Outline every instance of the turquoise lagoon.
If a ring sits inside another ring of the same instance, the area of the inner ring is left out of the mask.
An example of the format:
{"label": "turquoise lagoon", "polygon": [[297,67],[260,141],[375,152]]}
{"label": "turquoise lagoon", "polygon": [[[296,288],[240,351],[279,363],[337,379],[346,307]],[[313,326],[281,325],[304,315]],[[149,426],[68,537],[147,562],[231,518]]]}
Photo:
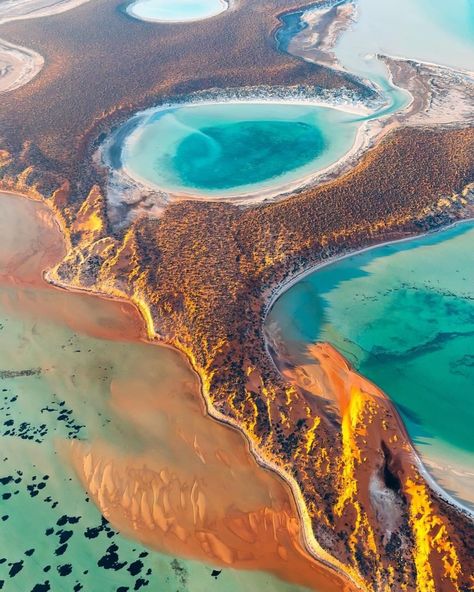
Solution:
{"label": "turquoise lagoon", "polygon": [[[180,196],[222,199],[229,197],[265,196],[283,192],[336,162],[353,147],[358,128],[364,121],[388,116],[407,106],[411,98],[408,92],[393,85],[387,67],[377,58],[379,54],[402,57],[444,65],[461,71],[472,71],[474,62],[474,0],[456,0],[452,2],[420,0],[359,0],[356,4],[356,17],[336,43],[334,53],[345,69],[372,82],[386,98],[385,105],[370,115],[359,117],[341,110],[299,104],[246,102],[208,103],[156,108],[136,119],[138,125],[127,135],[120,134],[113,151],[121,154],[120,164],[130,177],[156,189]],[[195,18],[200,10],[223,8],[223,2],[181,2],[169,4],[146,0],[129,5],[132,12],[142,6],[146,18],[178,20],[185,15]]]}
{"label": "turquoise lagoon", "polygon": [[467,506],[474,507],[474,225],[471,221],[434,234],[404,242],[383,246],[348,257],[318,270],[300,281],[279,298],[269,316],[269,322],[277,322],[283,338],[297,358],[304,355],[306,344],[322,341],[330,342],[363,374],[384,390],[396,405],[415,445],[430,472],[443,487]]}
{"label": "turquoise lagoon", "polygon": [[125,139],[121,153],[121,163],[128,175],[150,185],[175,194],[221,198],[276,191],[283,186],[289,186],[329,166],[341,158],[353,145],[359,124],[354,121],[354,115],[340,110],[313,106],[309,104],[250,102],[228,102],[211,104],[195,104],[166,108],[158,108],[145,117]]}
{"label": "turquoise lagoon", "polygon": [[126,10],[129,15],[140,20],[155,22],[189,22],[206,19],[221,13],[228,8],[228,2],[225,0],[138,0],[128,5]]}

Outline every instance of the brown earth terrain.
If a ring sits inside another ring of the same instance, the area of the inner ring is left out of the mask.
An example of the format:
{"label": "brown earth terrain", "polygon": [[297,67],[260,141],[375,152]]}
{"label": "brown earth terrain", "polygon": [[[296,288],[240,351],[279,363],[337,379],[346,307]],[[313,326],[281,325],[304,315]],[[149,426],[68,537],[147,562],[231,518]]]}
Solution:
{"label": "brown earth terrain", "polygon": [[45,56],[46,66],[32,83],[7,96],[1,115],[0,186],[46,200],[56,212],[68,240],[68,256],[48,277],[57,284],[131,299],[141,310],[151,337],[157,336],[187,354],[199,376],[210,415],[244,432],[259,462],[279,472],[291,486],[298,506],[307,549],[366,591],[466,592],[472,587],[474,532],[472,521],[426,485],[409,441],[392,404],[359,380],[337,353],[316,351],[327,388],[337,393],[337,406],[292,378],[290,367],[277,369],[268,353],[262,324],[273,292],[285,281],[329,256],[444,225],[472,213],[471,189],[474,178],[474,128],[401,128],[389,134],[346,175],[320,186],[307,188],[281,202],[248,208],[219,203],[183,201],[169,206],[159,219],[143,217],[124,230],[111,232],[103,192],[105,172],[94,167],[90,154],[103,133],[138,108],[190,91],[267,84],[310,84],[363,91],[356,83],[324,68],[298,61],[276,50],[273,33],[278,25],[277,14],[297,3],[240,1],[232,10],[204,23],[169,28],[132,21],[113,9],[117,3],[106,0],[39,23],[11,23],[2,28],[2,37],[26,45]]}
{"label": "brown earth terrain", "polygon": [[129,17],[119,10],[117,0],[97,0],[93,5],[85,4],[70,12],[43,19],[13,22],[1,26],[0,33],[9,42],[29,47],[42,55],[48,65],[30,84],[2,98],[1,131],[4,147],[17,152],[25,140],[32,142],[45,158],[49,169],[77,178],[79,172],[83,179],[84,169],[77,160],[86,139],[95,138],[115,121],[126,119],[127,114],[163,100],[210,89],[268,85],[315,85],[331,89],[348,88],[366,95],[364,87],[317,65],[311,65],[277,51],[273,33],[280,25],[277,15],[305,3],[301,0],[239,0],[237,7],[206,21],[189,24],[169,25],[141,22]]}
{"label": "brown earth terrain", "polygon": [[[57,437],[57,452],[74,468],[103,515],[122,533],[162,552],[179,557],[191,557],[211,565],[271,572],[290,582],[297,583],[317,592],[349,592],[354,590],[343,579],[321,565],[304,547],[298,515],[291,491],[279,476],[258,466],[241,433],[210,418],[205,412],[198,379],[184,356],[171,348],[147,342],[142,317],[130,302],[101,298],[89,293],[58,289],[44,280],[42,272],[61,260],[66,251],[61,231],[45,202],[34,201],[18,195],[0,193],[0,304],[3,315],[49,321],[52,332],[58,323],[75,334],[99,338],[113,348],[114,342],[127,342],[128,361],[117,359],[121,369],[111,377],[108,373],[115,363],[112,355],[106,365],[100,353],[95,366],[80,366],[85,383],[79,389],[73,377],[67,400],[74,406],[75,396],[88,397],[88,406],[100,415],[106,410],[120,434],[119,439],[90,427],[87,438],[69,440]],[[42,371],[38,368],[23,370],[16,368],[0,371],[1,378]],[[32,578],[41,570],[39,562],[27,567]],[[25,337],[24,352],[27,358],[35,346]],[[48,345],[43,343],[47,363],[51,359]],[[104,399],[93,389],[101,382]],[[94,563],[98,560],[92,553],[88,558]],[[64,375],[68,370],[59,366],[58,371]],[[21,369],[23,356],[19,356],[18,363]]]}

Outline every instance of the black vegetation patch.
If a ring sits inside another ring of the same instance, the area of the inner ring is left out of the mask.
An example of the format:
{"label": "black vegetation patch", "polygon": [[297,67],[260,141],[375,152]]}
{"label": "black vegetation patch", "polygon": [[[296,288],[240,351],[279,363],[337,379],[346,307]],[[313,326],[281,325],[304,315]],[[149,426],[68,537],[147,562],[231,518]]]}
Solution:
{"label": "black vegetation patch", "polygon": [[20,560],[20,561],[10,564],[9,576],[12,578],[16,576],[23,568],[24,564],[23,560]]}
{"label": "black vegetation patch", "polygon": [[69,575],[72,571],[72,565],[70,564],[62,564],[64,565],[59,565],[57,568],[57,570],[60,576],[64,577]]}
{"label": "black vegetation patch", "polygon": [[118,552],[118,546],[115,544],[111,544],[108,548],[105,554],[100,558],[98,562],[98,566],[107,569],[111,569],[115,571],[118,571],[122,569],[127,565],[126,561],[121,562],[119,558]]}
{"label": "black vegetation patch", "polygon": [[32,592],[48,592],[52,589],[48,580],[43,583],[39,583],[34,586],[31,591]]}
{"label": "black vegetation patch", "polygon": [[143,562],[139,560],[135,560],[137,561],[132,562],[127,569],[130,573],[133,576],[138,575],[142,570],[143,566]]}

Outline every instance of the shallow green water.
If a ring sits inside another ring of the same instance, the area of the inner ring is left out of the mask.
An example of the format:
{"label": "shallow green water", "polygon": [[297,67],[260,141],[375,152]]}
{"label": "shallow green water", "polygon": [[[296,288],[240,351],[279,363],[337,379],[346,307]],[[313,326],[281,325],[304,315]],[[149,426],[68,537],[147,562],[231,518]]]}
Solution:
{"label": "shallow green water", "polygon": [[205,19],[216,15],[227,9],[227,3],[223,0],[137,0],[127,7],[127,13],[136,18],[147,21],[166,22],[187,22]]}
{"label": "shallow green water", "polygon": [[[239,592],[246,589],[267,592],[303,592],[303,588],[286,583],[266,573],[217,568],[217,574],[209,564],[159,553],[121,535],[103,518],[71,468],[71,443],[106,442],[116,453],[117,460],[148,452],[164,466],[192,482],[204,474],[200,467],[208,467],[207,481],[228,475],[217,453],[227,444],[221,433],[224,427],[204,417],[193,390],[193,376],[180,355],[168,348],[125,340],[135,326],[125,310],[99,299],[52,289],[38,282],[39,271],[58,242],[58,230],[47,225],[29,200],[0,193],[0,589],[10,592],[123,592],[135,590],[161,592]],[[181,436],[187,433],[198,434],[196,426],[202,423],[209,445],[217,452],[206,463]],[[259,479],[251,466],[235,466],[231,469],[236,479],[243,473],[242,481]],[[251,486],[250,495],[267,493]],[[114,341],[96,336],[114,335]],[[125,403],[134,401],[130,410]],[[154,395],[147,400],[148,389]]]}
{"label": "shallow green water", "polygon": [[142,122],[125,140],[122,156],[122,164],[129,175],[168,191],[196,195],[213,195],[221,197],[271,190],[292,183],[328,166],[338,160],[353,144],[358,126],[352,115],[338,110],[307,105],[256,103],[224,103],[189,105],[170,109],[158,109]]}
{"label": "shallow green water", "polygon": [[466,223],[439,233],[402,243],[382,247],[347,258],[321,269],[299,282],[279,299],[271,313],[269,321],[276,321],[281,328],[283,339],[298,350],[306,344],[318,341],[328,341],[338,348],[355,366],[359,371],[383,389],[397,405],[412,439],[433,473],[447,489],[469,504],[474,505],[474,332],[474,223]]}
{"label": "shallow green water", "polygon": [[[159,349],[150,357],[151,346],[102,340],[75,333],[62,324],[22,312],[18,314],[11,308],[18,296],[16,290],[0,288],[0,418],[1,466],[0,481],[0,579],[5,581],[4,589],[9,592],[29,592],[37,584],[43,586],[34,591],[70,592],[76,590],[110,592],[139,589],[166,592],[207,592],[211,590],[230,592],[254,589],[270,592],[303,592],[302,588],[284,583],[268,574],[225,569],[216,578],[212,576],[212,567],[202,563],[160,554],[120,535],[106,522],[84,492],[74,473],[62,456],[63,442],[73,439],[87,440],[99,436],[129,451],[140,448],[141,442],[138,433],[134,438],[126,419],[113,413],[108,403],[112,383],[124,377],[132,377],[145,356],[159,369],[160,379],[166,383],[176,364],[174,352]],[[31,291],[22,294],[24,299],[48,298],[47,293]],[[6,300],[10,303],[6,310],[3,305]],[[104,323],[114,322],[105,316]]]}

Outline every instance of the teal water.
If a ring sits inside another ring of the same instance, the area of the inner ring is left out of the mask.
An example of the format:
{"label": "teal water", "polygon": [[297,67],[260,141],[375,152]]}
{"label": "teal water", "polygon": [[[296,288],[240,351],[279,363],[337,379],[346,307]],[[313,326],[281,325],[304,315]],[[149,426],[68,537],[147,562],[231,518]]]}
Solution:
{"label": "teal water", "polygon": [[376,58],[377,54],[409,58],[473,72],[474,66],[474,0],[452,0],[448,3],[443,0],[387,0],[383,2],[376,0],[358,0],[356,5],[357,15],[356,21],[352,25],[340,38],[335,49],[338,59],[350,70],[355,73],[384,73],[384,67]]}
{"label": "teal water", "polygon": [[[0,577],[6,592],[68,592],[79,590],[86,592],[113,592],[131,590],[170,592],[240,592],[245,589],[266,592],[309,592],[306,589],[286,583],[264,572],[248,572],[227,568],[216,568],[220,572],[217,577],[212,575],[215,568],[205,563],[159,553],[118,533],[101,515],[95,506],[84,493],[73,471],[56,456],[48,440],[27,442],[28,433],[25,429],[21,440],[2,435],[2,455],[0,485],[0,513],[2,540],[0,547]],[[70,409],[61,405],[60,398],[47,406],[55,411],[46,419],[40,408],[46,400],[38,398],[31,406],[31,394],[36,391],[31,383],[1,380],[2,394],[0,408],[11,412],[10,417],[27,421],[29,429],[39,430],[46,422],[49,432],[48,439],[68,436],[54,426],[62,412],[69,413]],[[29,409],[23,409],[23,415],[17,415],[19,401]],[[35,428],[32,422],[37,416]]]}
{"label": "teal water", "polygon": [[[205,417],[193,386],[193,375],[176,351],[127,339],[131,324],[121,307],[100,299],[48,288],[37,279],[46,254],[60,243],[57,230],[41,223],[46,214],[35,215],[37,205],[25,199],[0,194],[0,526],[0,588],[8,592],[122,592],[134,590],[168,592],[239,592],[246,589],[267,592],[304,592],[303,588],[281,581],[269,573],[219,567],[214,575],[212,565],[152,550],[140,542],[140,530],[135,530],[135,541],[119,533],[101,514],[75,474],[69,453],[83,445],[92,451],[97,467],[91,480],[96,479],[102,462],[97,442],[106,442],[118,463],[109,466],[107,486],[137,488],[136,477],[142,474],[144,462],[148,479],[152,470],[165,472],[183,483],[182,499],[190,496],[191,486],[196,480],[208,500],[216,486],[223,515],[273,504],[267,473],[254,470],[255,463],[241,462],[245,444],[235,432]],[[215,526],[212,506],[206,510],[212,524],[200,523],[201,534]],[[124,469],[124,477],[113,477],[116,467]],[[127,458],[138,459],[128,466]]]}
{"label": "teal water", "polygon": [[324,140],[320,131],[310,124],[303,122],[265,121],[244,122],[202,128],[199,133],[188,135],[179,145],[171,165],[186,185],[206,189],[221,189],[255,183],[278,176],[286,172],[303,166],[319,156],[325,148]]}
{"label": "teal water", "polygon": [[347,152],[353,144],[359,124],[352,121],[354,116],[339,110],[298,104],[230,103],[201,104],[156,110],[125,139],[122,155],[122,164],[129,175],[166,191],[185,194],[224,197],[277,189],[283,185],[293,183],[332,164]]}
{"label": "teal water", "polygon": [[159,22],[187,22],[205,19],[216,15],[224,11],[228,8],[227,2],[222,0],[138,0],[131,3],[127,8],[127,13],[136,18],[141,20]]}
{"label": "teal water", "polygon": [[299,282],[278,300],[268,318],[281,328],[283,338],[293,350],[301,352],[307,344],[319,341],[328,341],[345,355],[360,372],[384,390],[395,403],[419,452],[436,479],[463,502],[474,507],[474,321],[474,223],[466,223],[439,233],[401,243],[381,247],[352,256],[320,269]]}
{"label": "teal water", "polygon": [[[450,4],[440,0],[357,0],[355,21],[341,35],[334,50],[337,59],[348,71],[370,81],[385,98],[384,106],[363,118],[336,109],[290,104],[233,103],[189,105],[158,109],[143,116],[139,125],[130,133],[116,136],[121,139],[112,148],[112,152],[121,155],[121,164],[130,177],[156,189],[184,196],[219,198],[271,194],[285,191],[338,161],[353,145],[358,127],[365,121],[389,116],[407,106],[411,98],[410,94],[392,83],[388,70],[378,56],[382,54],[430,62],[471,72],[474,62],[474,0],[454,0]],[[130,5],[128,11],[135,16],[151,20],[182,20],[198,18],[208,11],[219,11],[225,8],[223,0],[163,2],[159,0],[144,0]]]}

